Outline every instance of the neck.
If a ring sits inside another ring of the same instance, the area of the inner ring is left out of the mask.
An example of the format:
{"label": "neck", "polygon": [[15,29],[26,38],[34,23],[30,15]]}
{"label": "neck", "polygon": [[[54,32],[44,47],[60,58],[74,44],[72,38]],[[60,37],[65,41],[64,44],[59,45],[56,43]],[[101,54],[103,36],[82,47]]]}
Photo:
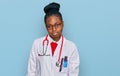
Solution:
{"label": "neck", "polygon": [[54,38],[53,40],[57,42],[61,39],[59,38]]}

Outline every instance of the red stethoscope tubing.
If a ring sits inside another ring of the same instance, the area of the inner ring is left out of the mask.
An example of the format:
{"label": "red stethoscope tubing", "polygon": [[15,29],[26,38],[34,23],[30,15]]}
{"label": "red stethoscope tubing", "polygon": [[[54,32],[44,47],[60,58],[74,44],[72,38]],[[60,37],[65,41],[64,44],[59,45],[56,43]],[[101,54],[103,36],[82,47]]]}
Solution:
{"label": "red stethoscope tubing", "polygon": [[47,45],[48,47],[49,40],[47,39],[48,35],[47,35],[45,39],[43,41],[43,47],[46,40],[47,41]]}
{"label": "red stethoscope tubing", "polygon": [[58,57],[58,62],[60,62],[60,59],[62,51],[64,38],[62,34],[62,41],[60,49],[59,58]]}
{"label": "red stethoscope tubing", "polygon": [[[58,61],[59,63],[60,61],[60,59],[62,51],[64,38],[62,34],[62,41],[59,54]],[[48,34],[45,39],[43,41],[43,47],[46,40],[47,42],[47,48],[49,43],[48,36]],[[44,51],[44,50],[43,49],[43,51]]]}

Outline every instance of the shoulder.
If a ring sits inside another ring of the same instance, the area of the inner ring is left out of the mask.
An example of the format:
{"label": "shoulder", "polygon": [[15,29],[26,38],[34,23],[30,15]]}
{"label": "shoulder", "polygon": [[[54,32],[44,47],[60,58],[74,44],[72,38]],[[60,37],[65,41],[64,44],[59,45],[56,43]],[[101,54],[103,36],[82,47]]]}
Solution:
{"label": "shoulder", "polygon": [[78,49],[75,43],[72,41],[65,39],[65,43],[64,46],[66,50],[64,51],[71,56],[78,56]]}
{"label": "shoulder", "polygon": [[42,43],[43,39],[44,41],[45,35],[44,37],[38,38],[34,40],[33,44],[38,44]]}
{"label": "shoulder", "polygon": [[72,50],[69,52],[73,53],[74,52],[78,52],[78,49],[75,43],[72,41],[65,39],[64,47],[68,50]]}
{"label": "shoulder", "polygon": [[67,46],[76,48],[76,44],[72,41],[69,40],[65,38],[65,43]]}

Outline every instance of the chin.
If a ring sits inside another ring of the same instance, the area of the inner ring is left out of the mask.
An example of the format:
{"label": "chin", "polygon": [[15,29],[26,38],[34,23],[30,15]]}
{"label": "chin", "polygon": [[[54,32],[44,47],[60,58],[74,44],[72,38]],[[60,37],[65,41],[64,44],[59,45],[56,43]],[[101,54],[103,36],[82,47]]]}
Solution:
{"label": "chin", "polygon": [[59,35],[52,35],[53,38],[59,38],[61,36]]}

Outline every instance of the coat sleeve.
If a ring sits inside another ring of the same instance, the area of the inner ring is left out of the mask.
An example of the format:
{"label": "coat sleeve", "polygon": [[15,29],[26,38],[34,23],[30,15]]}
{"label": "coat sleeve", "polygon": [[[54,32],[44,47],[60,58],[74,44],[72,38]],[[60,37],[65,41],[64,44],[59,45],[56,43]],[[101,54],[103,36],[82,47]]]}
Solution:
{"label": "coat sleeve", "polygon": [[36,50],[35,46],[36,48],[35,44],[36,46],[35,40],[34,42],[31,49],[29,58],[28,65],[27,76],[36,76]]}
{"label": "coat sleeve", "polygon": [[80,60],[77,48],[76,49],[76,45],[74,49],[74,50],[70,58],[69,65],[68,69],[69,67],[68,76],[79,76],[79,72]]}

